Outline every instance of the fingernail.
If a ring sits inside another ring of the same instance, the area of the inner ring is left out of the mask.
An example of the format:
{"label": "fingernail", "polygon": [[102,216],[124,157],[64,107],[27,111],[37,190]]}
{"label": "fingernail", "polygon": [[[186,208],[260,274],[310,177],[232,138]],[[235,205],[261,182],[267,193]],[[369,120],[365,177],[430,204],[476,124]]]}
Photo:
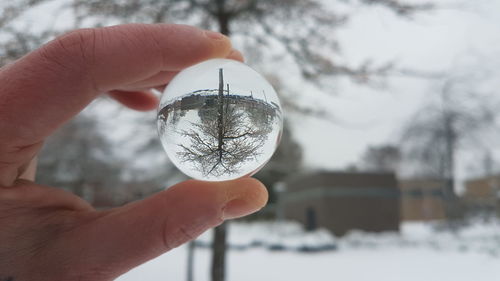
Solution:
{"label": "fingernail", "polygon": [[256,204],[252,204],[245,200],[241,199],[236,199],[229,201],[225,206],[223,210],[223,218],[224,220],[237,218],[245,216],[253,213],[259,210],[259,208],[256,208]]}
{"label": "fingernail", "polygon": [[225,39],[226,37],[226,36],[218,32],[207,30],[206,29],[205,34],[206,36],[212,39],[218,40]]}

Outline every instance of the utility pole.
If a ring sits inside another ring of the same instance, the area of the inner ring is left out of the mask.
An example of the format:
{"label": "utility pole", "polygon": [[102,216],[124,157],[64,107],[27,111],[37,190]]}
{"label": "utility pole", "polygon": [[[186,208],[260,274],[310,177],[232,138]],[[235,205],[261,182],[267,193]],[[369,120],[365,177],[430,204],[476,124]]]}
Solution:
{"label": "utility pole", "polygon": [[224,87],[223,74],[223,70],[221,67],[219,70],[219,80],[218,101],[218,116],[217,120],[218,132],[218,147],[219,159],[219,163],[222,163],[223,145],[223,127],[224,103]]}

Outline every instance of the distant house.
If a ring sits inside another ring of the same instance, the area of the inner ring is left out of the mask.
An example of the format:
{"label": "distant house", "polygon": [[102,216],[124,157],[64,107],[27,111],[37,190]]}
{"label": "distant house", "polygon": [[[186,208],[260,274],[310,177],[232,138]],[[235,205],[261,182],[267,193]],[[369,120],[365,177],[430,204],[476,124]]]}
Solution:
{"label": "distant house", "polygon": [[401,219],[404,221],[417,221],[440,220],[445,219],[445,207],[443,203],[443,197],[442,193],[444,185],[446,184],[444,180],[424,179],[407,179],[405,180],[400,180],[399,185],[401,192]]}
{"label": "distant house", "polygon": [[336,172],[319,172],[311,174],[302,175],[291,178],[284,183],[284,190],[279,201],[283,209],[283,215],[285,219],[300,221],[309,230],[321,227],[325,228],[340,236],[351,230],[359,230],[379,232],[391,230],[395,231],[399,230],[400,215],[399,198],[399,191],[394,173],[358,173]]}
{"label": "distant house", "polygon": [[500,214],[500,175],[496,175],[494,176],[485,177],[467,181],[465,185],[466,190],[463,196],[463,200],[469,212],[473,214],[486,213],[493,213]]}
{"label": "distant house", "polygon": [[205,96],[197,95],[190,95],[192,96],[187,96],[182,98],[181,101],[181,110],[192,110],[201,108],[204,105],[207,98]]}

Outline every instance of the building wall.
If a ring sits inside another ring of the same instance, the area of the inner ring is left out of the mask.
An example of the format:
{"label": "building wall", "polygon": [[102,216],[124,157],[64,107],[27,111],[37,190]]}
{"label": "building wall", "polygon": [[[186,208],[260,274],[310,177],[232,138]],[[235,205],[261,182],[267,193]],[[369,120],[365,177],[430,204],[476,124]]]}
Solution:
{"label": "building wall", "polygon": [[419,221],[438,220],[442,220],[446,218],[443,203],[441,199],[437,198],[428,197],[416,198],[409,198],[405,196],[402,196],[401,201],[401,219],[404,221]]}
{"label": "building wall", "polygon": [[355,173],[319,173],[312,175],[292,179],[287,184],[288,191],[283,199],[285,218],[301,222],[304,226],[308,226],[308,219],[312,209],[315,214],[317,225],[328,229],[336,235],[341,236],[351,230],[380,231],[399,230],[400,213],[399,198],[399,192],[395,178],[393,174]]}
{"label": "building wall", "polygon": [[500,188],[500,176],[491,176],[493,177],[488,177],[477,179],[471,180],[466,182],[466,190],[463,197],[478,198],[492,198],[496,197],[496,193]]}
{"label": "building wall", "polygon": [[286,220],[293,220],[301,223],[305,228],[309,225],[307,213],[309,208],[314,211],[316,219],[316,227],[325,227],[326,222],[330,219],[328,214],[328,210],[326,207],[324,198],[317,198],[309,200],[303,200],[294,202],[286,201],[284,203],[284,212]]}
{"label": "building wall", "polygon": [[359,230],[375,232],[388,231],[395,231],[399,230],[399,204],[397,198],[369,197],[357,196],[349,198],[331,198],[328,203],[328,210],[331,215],[331,219],[325,222],[325,226],[333,231],[336,235],[343,235],[349,231],[354,229]]}
{"label": "building wall", "polygon": [[495,213],[496,215],[500,215],[500,176],[492,176],[471,180],[466,182],[466,190],[463,196],[463,200],[467,208],[469,214],[491,213]]}
{"label": "building wall", "polygon": [[442,189],[445,184],[445,181],[435,180],[424,180],[419,179],[415,180],[402,180],[398,183],[401,190],[401,220],[406,221],[417,221],[442,220],[446,218],[445,213],[445,207],[443,203]]}

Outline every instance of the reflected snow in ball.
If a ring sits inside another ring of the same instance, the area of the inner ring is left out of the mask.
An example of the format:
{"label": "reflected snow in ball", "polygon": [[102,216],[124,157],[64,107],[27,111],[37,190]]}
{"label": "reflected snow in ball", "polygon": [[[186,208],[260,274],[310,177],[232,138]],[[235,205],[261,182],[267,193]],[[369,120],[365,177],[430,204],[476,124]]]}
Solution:
{"label": "reflected snow in ball", "polygon": [[282,111],[277,95],[271,85],[258,73],[244,64],[233,60],[221,59],[212,59],[182,70],[169,84],[162,95],[157,118],[159,135],[164,148],[172,162],[183,172],[192,178],[210,181],[220,181],[234,179],[254,174],[269,160],[278,145],[282,128]]}

